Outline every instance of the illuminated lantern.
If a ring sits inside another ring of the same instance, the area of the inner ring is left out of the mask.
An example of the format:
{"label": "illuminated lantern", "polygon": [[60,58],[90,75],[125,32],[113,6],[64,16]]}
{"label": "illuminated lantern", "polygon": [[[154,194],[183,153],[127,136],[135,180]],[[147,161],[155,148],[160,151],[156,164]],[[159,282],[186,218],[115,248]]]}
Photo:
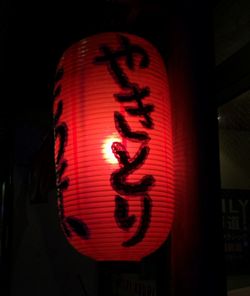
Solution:
{"label": "illuminated lantern", "polygon": [[139,37],[123,33],[102,33],[79,41],[66,50],[59,63],[54,92],[55,158],[57,176],[58,204],[61,224],[69,242],[77,251],[96,260],[137,261],[156,250],[166,239],[170,231],[174,212],[174,195],[173,184],[171,114],[168,81],[163,61],[157,50],[150,43]]}

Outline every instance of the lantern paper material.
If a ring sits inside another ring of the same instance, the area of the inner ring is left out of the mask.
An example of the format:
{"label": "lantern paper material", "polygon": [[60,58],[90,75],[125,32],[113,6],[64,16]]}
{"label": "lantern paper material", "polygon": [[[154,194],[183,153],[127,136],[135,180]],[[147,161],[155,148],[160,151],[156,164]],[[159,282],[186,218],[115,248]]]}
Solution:
{"label": "lantern paper material", "polygon": [[61,225],[70,244],[79,252],[96,260],[137,261],[156,250],[166,239],[170,231],[174,212],[173,155],[170,102],[167,76],[163,62],[157,50],[148,42],[140,37],[123,33],[102,33],[79,41],[66,50],[59,63],[54,92],[55,155],[58,195],[58,203]]}

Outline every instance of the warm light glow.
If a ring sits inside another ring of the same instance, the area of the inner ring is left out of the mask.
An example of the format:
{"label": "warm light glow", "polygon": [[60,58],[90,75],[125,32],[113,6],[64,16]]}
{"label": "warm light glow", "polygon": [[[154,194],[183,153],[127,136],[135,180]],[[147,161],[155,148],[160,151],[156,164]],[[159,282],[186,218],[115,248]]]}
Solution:
{"label": "warm light glow", "polygon": [[108,163],[115,164],[118,162],[112,151],[111,147],[114,141],[115,142],[121,142],[121,139],[115,134],[111,136],[110,136],[105,139],[103,144],[102,147],[102,153],[104,158]]}

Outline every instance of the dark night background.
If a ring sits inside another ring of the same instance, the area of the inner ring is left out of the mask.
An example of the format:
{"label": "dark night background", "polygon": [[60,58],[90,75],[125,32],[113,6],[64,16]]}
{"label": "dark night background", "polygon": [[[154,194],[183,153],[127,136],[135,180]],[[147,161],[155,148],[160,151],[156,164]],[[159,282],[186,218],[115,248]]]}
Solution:
{"label": "dark night background", "polygon": [[[32,1],[2,0],[0,10],[1,29],[0,34],[1,77],[0,140],[3,151],[1,155],[1,184],[6,183],[6,199],[1,201],[3,210],[1,236],[1,295],[86,295],[97,296],[110,294],[115,282],[136,279],[137,273],[146,284],[153,282],[158,295],[204,295],[225,296],[225,275],[229,280],[228,285],[230,289],[250,286],[250,265],[247,261],[242,269],[237,262],[244,262],[245,258],[250,258],[249,253],[240,258],[231,252],[226,263],[221,247],[222,239],[222,216],[218,191],[219,181],[222,189],[229,189],[221,196],[228,199],[240,197],[248,201],[250,186],[249,168],[250,162],[249,157],[238,156],[249,154],[250,111],[249,106],[250,68],[249,48],[250,36],[250,7],[247,0],[233,1],[205,1],[115,0],[52,1]],[[175,226],[173,238],[174,250],[172,260],[170,249],[171,240],[167,241],[162,248],[139,264],[106,264],[100,265],[87,258],[83,258],[68,246],[59,229],[58,221],[54,216],[56,209],[54,175],[46,173],[53,170],[52,95],[53,81],[57,64],[64,50],[75,41],[99,32],[106,31],[124,31],[140,35],[153,43],[163,55],[167,68],[172,73],[178,109],[178,101],[187,89],[190,93],[191,106],[176,117],[176,133],[178,140],[187,144],[187,153],[202,163],[193,169],[187,160],[185,173],[197,177],[198,189],[194,189],[194,196],[202,196],[203,200],[196,207],[197,199],[189,197],[188,205],[191,209],[177,214],[187,223]],[[187,141],[184,131],[179,132],[182,120],[185,127],[186,113],[193,119],[188,128],[195,130]],[[176,86],[176,72],[183,86],[183,91]],[[221,152],[221,176],[219,180],[219,147]],[[188,217],[195,213],[198,218],[188,223]],[[192,149],[197,141],[198,145],[197,156]],[[189,238],[183,233],[194,228]],[[229,166],[229,154],[235,166]],[[218,134],[217,111],[220,117]],[[195,225],[198,220],[201,224],[200,228]],[[171,267],[170,261],[175,263],[175,268]],[[224,213],[227,218],[232,213]],[[182,243],[176,243],[181,237]]]}

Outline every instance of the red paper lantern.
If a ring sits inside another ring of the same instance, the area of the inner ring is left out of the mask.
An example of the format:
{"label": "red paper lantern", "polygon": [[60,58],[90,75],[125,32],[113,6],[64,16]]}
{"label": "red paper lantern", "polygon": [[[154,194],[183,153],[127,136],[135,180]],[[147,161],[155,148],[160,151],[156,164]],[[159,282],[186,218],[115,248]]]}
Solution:
{"label": "red paper lantern", "polygon": [[55,155],[60,220],[67,239],[77,251],[97,260],[118,260],[137,261],[156,250],[166,239],[170,230],[174,212],[173,165],[172,156],[173,152],[171,122],[170,100],[167,77],[163,61],[158,52],[150,43],[139,37],[123,33],[103,33],[79,41],[66,50],[59,63],[54,93]]}

